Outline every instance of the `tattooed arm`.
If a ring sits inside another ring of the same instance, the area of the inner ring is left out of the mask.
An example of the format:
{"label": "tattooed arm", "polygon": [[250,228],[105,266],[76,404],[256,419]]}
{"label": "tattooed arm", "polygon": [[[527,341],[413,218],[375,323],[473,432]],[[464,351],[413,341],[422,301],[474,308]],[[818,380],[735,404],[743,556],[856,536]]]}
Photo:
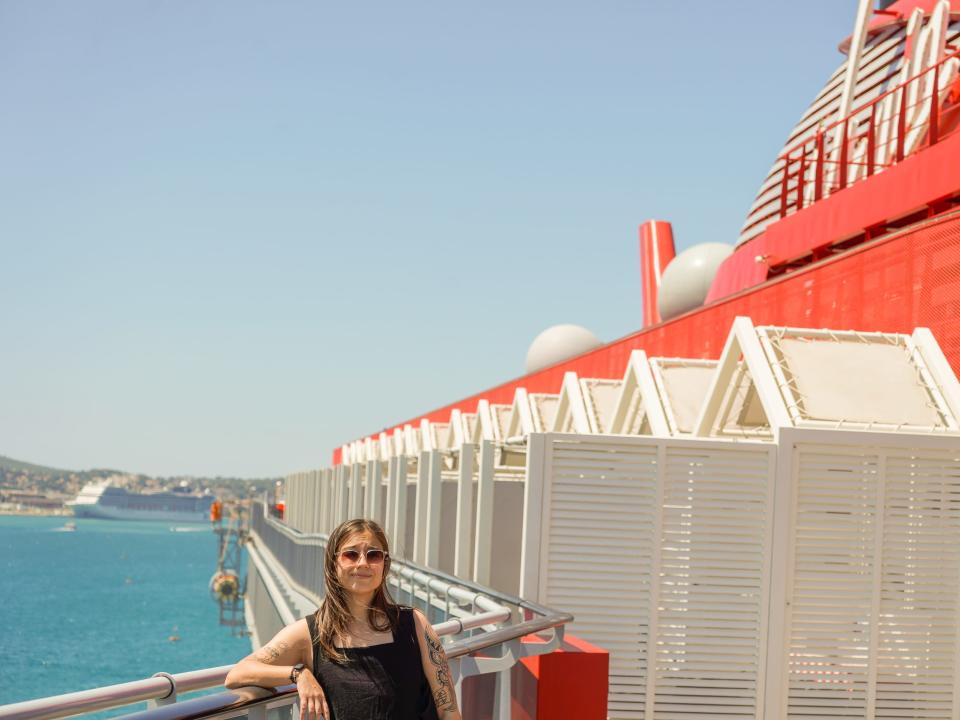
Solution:
{"label": "tattooed arm", "polygon": [[306,620],[302,619],[284,628],[266,645],[242,660],[230,670],[224,683],[227,688],[255,685],[263,687],[275,687],[290,684],[290,674],[295,664],[302,663],[306,666],[300,674],[296,683],[300,701],[300,720],[322,720],[330,717],[328,705],[322,688],[312,673],[313,656],[311,639]]}
{"label": "tattooed arm", "polygon": [[293,666],[298,663],[304,663],[308,668],[312,668],[312,655],[310,638],[306,620],[300,620],[282,629],[268,644],[240,661],[230,670],[226,678],[225,687],[232,688],[248,685],[256,685],[264,687],[273,687],[290,684],[289,676]]}
{"label": "tattooed arm", "polygon": [[445,651],[437,635],[424,615],[418,610],[413,610],[424,672],[429,682],[439,717],[443,720],[462,720]]}

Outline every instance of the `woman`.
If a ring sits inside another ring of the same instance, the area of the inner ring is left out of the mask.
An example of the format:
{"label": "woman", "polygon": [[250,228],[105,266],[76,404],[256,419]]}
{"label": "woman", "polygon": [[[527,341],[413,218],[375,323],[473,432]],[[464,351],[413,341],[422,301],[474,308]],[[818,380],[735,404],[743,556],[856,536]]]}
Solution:
{"label": "woman", "polygon": [[283,628],[267,645],[239,662],[227,675],[225,686],[231,688],[252,685],[271,687],[295,683],[300,695],[300,720],[417,720],[421,718],[461,719],[445,653],[436,633],[420,611],[395,605],[384,583],[390,567],[387,539],[379,525],[371,520],[357,519],[344,522],[330,535],[324,557],[325,599],[315,614]]}

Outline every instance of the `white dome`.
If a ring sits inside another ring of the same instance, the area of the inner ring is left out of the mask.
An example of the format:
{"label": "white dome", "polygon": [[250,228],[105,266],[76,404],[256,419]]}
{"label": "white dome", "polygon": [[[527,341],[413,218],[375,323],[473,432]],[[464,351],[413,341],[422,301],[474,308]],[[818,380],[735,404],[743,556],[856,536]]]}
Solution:
{"label": "white dome", "polygon": [[666,320],[703,305],[719,266],[733,251],[733,246],[721,243],[702,243],[689,248],[678,255],[671,261],[664,271],[658,293],[658,308],[661,319]]}
{"label": "white dome", "polygon": [[526,357],[526,370],[528,374],[557,363],[563,360],[583,353],[598,347],[603,344],[592,332],[580,326],[571,324],[561,324],[550,327],[539,334],[530,345]]}

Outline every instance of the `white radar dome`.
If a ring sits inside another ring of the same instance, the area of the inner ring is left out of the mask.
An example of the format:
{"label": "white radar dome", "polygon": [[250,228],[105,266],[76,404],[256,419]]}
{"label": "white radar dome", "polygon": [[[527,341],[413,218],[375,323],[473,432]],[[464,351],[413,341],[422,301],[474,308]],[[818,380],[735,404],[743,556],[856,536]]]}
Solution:
{"label": "white radar dome", "polygon": [[563,360],[583,353],[598,347],[603,344],[592,332],[581,326],[570,324],[561,324],[550,327],[539,334],[530,345],[526,357],[526,370],[528,374],[557,363]]}
{"label": "white radar dome", "polygon": [[689,248],[676,256],[668,265],[663,273],[658,294],[658,308],[661,319],[666,320],[698,307],[703,304],[720,264],[733,252],[733,246],[721,243],[702,243]]}

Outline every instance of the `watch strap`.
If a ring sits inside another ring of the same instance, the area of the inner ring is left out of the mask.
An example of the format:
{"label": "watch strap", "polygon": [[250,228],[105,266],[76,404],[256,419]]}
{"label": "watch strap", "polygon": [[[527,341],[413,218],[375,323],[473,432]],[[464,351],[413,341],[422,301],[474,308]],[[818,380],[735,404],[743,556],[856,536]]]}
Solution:
{"label": "watch strap", "polygon": [[305,667],[305,663],[296,663],[292,668],[289,676],[291,683],[296,684],[300,675]]}

